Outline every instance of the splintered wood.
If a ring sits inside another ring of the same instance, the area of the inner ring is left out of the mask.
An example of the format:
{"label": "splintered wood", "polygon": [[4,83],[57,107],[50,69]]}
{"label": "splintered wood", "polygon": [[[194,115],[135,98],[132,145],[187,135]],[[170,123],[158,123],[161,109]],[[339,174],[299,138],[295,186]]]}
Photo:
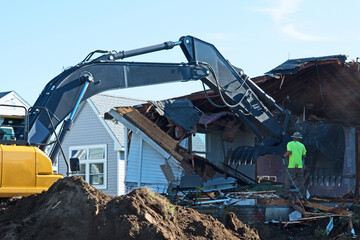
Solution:
{"label": "splintered wood", "polygon": [[160,146],[161,146],[179,161],[183,161],[183,156],[179,155],[175,150],[179,142],[175,140],[163,131],[154,123],[141,114],[141,113],[132,107],[121,107],[116,109],[117,113],[118,113],[126,119],[134,124],[142,131]]}

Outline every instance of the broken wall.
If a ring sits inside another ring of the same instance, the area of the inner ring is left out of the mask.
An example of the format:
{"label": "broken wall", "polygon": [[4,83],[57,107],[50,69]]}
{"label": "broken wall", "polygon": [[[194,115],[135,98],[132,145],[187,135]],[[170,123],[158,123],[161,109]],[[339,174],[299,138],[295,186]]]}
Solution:
{"label": "broken wall", "polygon": [[[312,196],[325,196],[340,197],[347,193],[355,187],[356,176],[355,155],[355,128],[348,128],[344,127],[345,139],[345,152],[343,170],[341,179],[336,179],[333,177],[315,178],[309,175],[305,169],[305,184]],[[286,171],[280,156],[270,155],[261,156],[257,161],[257,168],[256,172],[257,178],[268,179],[273,180],[284,184]]]}
{"label": "broken wall", "polygon": [[[245,132],[238,129],[235,135],[233,142],[228,142],[223,140],[223,132],[210,132],[206,134],[207,143],[206,145],[207,159],[211,162],[222,168],[227,169],[225,164],[228,164],[228,160],[233,150],[240,146],[254,146],[254,142],[255,136],[252,132]],[[244,174],[253,179],[255,179],[255,165],[241,165],[235,164],[230,166],[230,167]]]}
{"label": "broken wall", "polygon": [[136,188],[144,186],[151,188],[156,192],[162,193],[166,193],[169,183],[169,182],[164,173],[161,166],[167,163],[170,167],[171,172],[174,178],[174,183],[179,181],[183,171],[180,166],[176,165],[170,161],[168,161],[147,142],[143,138],[136,134],[132,134],[127,162],[126,171],[126,191],[127,193]]}

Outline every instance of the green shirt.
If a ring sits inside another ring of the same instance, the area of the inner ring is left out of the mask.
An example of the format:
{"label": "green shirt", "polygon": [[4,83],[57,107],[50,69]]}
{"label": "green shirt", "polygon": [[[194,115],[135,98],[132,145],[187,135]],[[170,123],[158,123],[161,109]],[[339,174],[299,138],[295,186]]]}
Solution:
{"label": "green shirt", "polygon": [[291,153],[289,156],[289,163],[288,168],[301,168],[303,167],[302,156],[305,155],[306,155],[306,151],[305,147],[301,142],[297,141],[292,141],[287,144],[287,151],[290,151]]}

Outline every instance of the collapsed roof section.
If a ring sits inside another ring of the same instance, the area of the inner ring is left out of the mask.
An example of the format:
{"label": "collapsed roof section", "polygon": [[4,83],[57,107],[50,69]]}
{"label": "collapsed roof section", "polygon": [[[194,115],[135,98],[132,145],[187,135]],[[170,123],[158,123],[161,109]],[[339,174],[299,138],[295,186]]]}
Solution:
{"label": "collapsed roof section", "polygon": [[151,105],[153,106],[157,113],[172,121],[177,125],[178,125],[188,132],[192,131],[195,126],[199,120],[202,114],[200,110],[193,105],[189,99],[183,98],[185,99],[179,99],[175,100],[173,99],[169,100],[157,101],[150,101]]}
{"label": "collapsed roof section", "polygon": [[314,57],[306,58],[294,59],[290,59],[286,61],[280,65],[266,73],[264,74],[268,75],[279,74],[279,73],[284,74],[295,74],[299,71],[304,68],[307,68],[314,65],[315,64],[326,64],[334,60],[338,60],[342,62],[343,63],[345,63],[346,59],[346,55],[330,55],[332,56]]}
{"label": "collapsed roof section", "polygon": [[189,146],[184,146],[182,143],[183,140],[198,131],[199,121],[205,117],[205,122],[210,125],[216,125],[224,128],[226,124],[226,120],[220,118],[229,115],[233,121],[232,113],[225,114],[223,113],[215,113],[213,118],[209,117],[210,115],[202,112],[198,107],[193,104],[194,100],[203,109],[202,103],[207,105],[208,100],[205,98],[204,93],[195,93],[182,98],[153,102],[133,107],[118,107],[111,110],[105,115],[105,118],[114,118],[120,122],[127,121],[134,125],[154,141],[159,146],[174,157],[182,166],[185,170],[190,172],[194,171],[206,182],[209,178],[211,179],[218,173],[235,178],[241,184],[247,184],[254,181],[245,175],[239,172],[226,168],[220,166],[199,155],[194,153]]}

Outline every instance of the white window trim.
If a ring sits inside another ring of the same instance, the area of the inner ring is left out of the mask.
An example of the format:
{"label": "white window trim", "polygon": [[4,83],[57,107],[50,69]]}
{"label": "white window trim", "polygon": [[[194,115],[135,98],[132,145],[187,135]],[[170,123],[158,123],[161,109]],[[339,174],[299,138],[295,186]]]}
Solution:
{"label": "white window trim", "polygon": [[[126,164],[125,155],[125,151],[118,151],[116,152],[117,158],[117,196],[119,196],[125,194],[126,194],[126,188],[125,184],[126,180]],[[123,152],[123,160],[121,157],[121,152]],[[120,176],[123,176],[121,179]]]}
{"label": "white window trim", "polygon": [[[87,166],[90,163],[88,162],[95,163],[104,163],[104,184],[102,185],[91,185],[99,189],[103,190],[107,189],[107,162],[108,158],[107,153],[107,144],[100,144],[98,145],[83,145],[73,146],[69,147],[69,156],[71,156],[73,150],[84,149],[88,150],[87,151],[87,153],[90,148],[104,148],[105,150],[105,155],[104,160],[88,160],[90,159],[84,160],[80,160],[80,165],[82,161],[86,161]],[[85,172],[86,177],[87,175],[88,180],[90,180],[90,171],[89,167],[86,167]],[[73,175],[71,174],[70,174],[71,176]]]}

